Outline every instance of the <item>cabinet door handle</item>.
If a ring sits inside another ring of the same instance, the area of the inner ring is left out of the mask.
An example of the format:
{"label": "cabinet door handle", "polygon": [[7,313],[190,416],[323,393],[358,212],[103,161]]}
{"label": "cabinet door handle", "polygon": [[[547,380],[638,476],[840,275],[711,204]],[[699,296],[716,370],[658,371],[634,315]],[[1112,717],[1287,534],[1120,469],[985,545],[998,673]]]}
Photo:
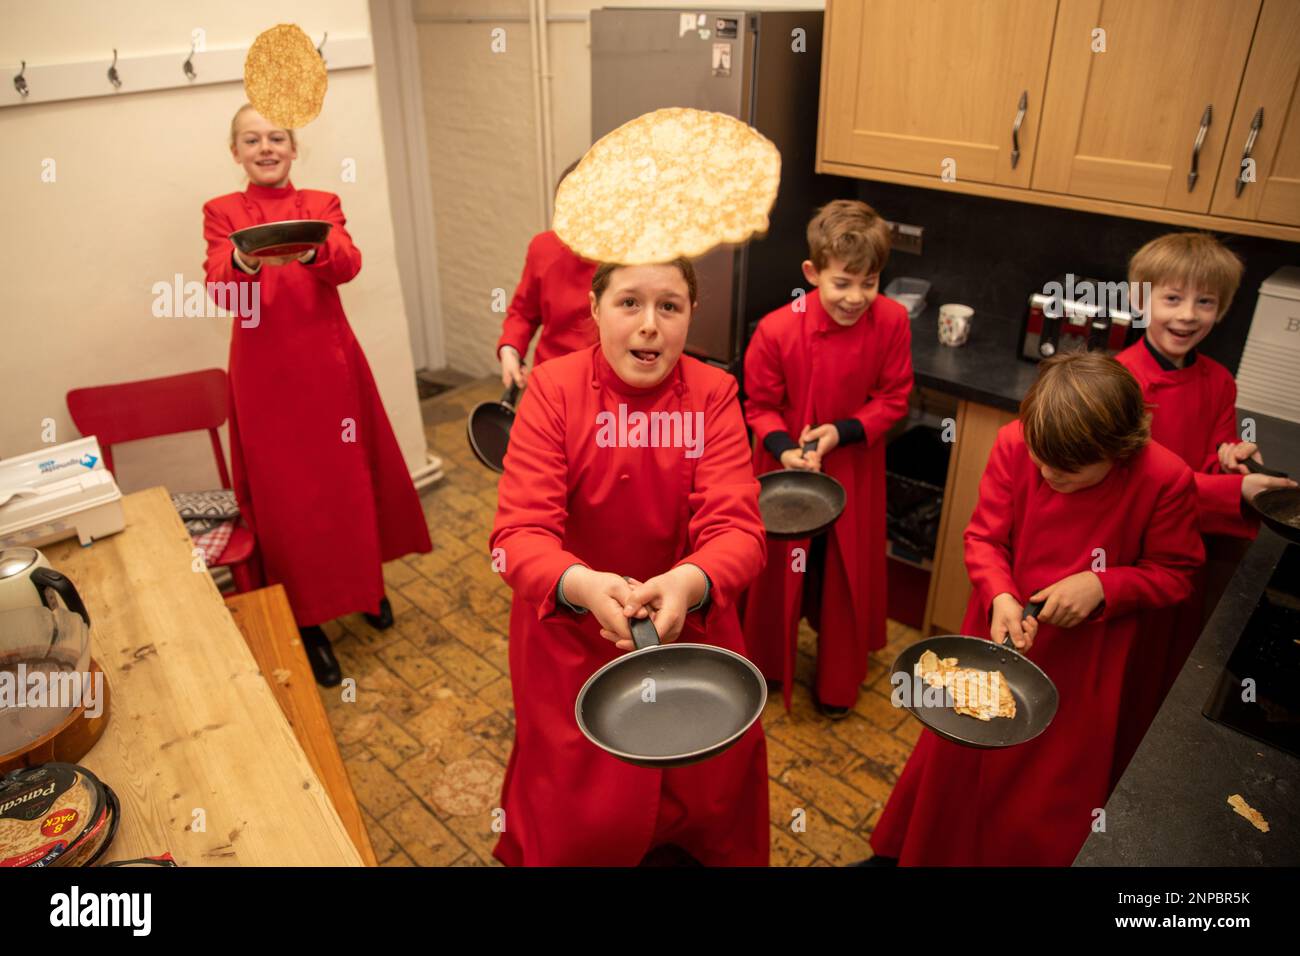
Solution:
{"label": "cabinet door handle", "polygon": [[1252,119],[1248,136],[1242,156],[1241,167],[1235,186],[1235,196],[1240,197],[1246,185],[1245,174],[1245,163],[1251,156],[1259,130],[1262,126],[1264,110],[1261,105]]}
{"label": "cabinet door handle", "polygon": [[1211,123],[1212,115],[1212,104],[1206,106],[1194,144],[1192,152],[1190,169],[1188,175],[1188,182],[1187,189],[1191,193],[1199,176],[1198,167],[1199,154],[1203,146],[1207,131]]}
{"label": "cabinet door handle", "polygon": [[1015,168],[1020,156],[1019,133],[1027,108],[1027,89],[1021,93],[1018,103],[1018,111],[1013,125],[1012,136],[1012,150],[1010,156],[1011,168]]}

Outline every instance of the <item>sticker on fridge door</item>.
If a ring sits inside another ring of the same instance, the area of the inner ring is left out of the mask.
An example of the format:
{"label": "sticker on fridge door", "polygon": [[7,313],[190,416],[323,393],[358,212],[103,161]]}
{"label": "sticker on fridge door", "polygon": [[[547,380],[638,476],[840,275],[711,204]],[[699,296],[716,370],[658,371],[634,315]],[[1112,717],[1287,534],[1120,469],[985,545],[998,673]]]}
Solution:
{"label": "sticker on fridge door", "polygon": [[695,14],[691,13],[682,13],[679,17],[679,37],[684,36],[695,29]]}
{"label": "sticker on fridge door", "polygon": [[731,75],[731,63],[732,43],[713,43],[712,48],[712,76],[727,77]]}

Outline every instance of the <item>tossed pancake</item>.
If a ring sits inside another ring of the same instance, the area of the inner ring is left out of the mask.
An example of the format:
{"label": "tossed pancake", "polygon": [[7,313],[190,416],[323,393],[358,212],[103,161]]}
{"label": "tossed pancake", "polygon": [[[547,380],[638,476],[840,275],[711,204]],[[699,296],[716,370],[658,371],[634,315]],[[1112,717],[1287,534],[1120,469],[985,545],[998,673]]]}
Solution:
{"label": "tossed pancake", "polygon": [[310,38],[296,25],[280,24],[261,33],[251,45],[245,60],[244,81],[246,96],[254,108],[270,122],[286,129],[299,129],[314,120],[321,111],[328,81],[326,67]]}
{"label": "tossed pancake", "polygon": [[725,114],[682,108],[656,110],[630,121],[599,140],[558,187],[553,227],[560,239],[578,255],[593,261],[629,265],[668,262],[679,256],[695,258],[724,243],[741,243],[768,229],[768,216],[776,197],[780,176],[780,155],[772,143],[747,124]]}

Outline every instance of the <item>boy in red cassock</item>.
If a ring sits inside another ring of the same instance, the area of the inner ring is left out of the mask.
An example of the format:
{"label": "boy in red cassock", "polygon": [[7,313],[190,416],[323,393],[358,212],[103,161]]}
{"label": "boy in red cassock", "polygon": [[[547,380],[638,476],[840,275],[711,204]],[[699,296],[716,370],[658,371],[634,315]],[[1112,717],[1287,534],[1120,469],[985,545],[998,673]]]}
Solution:
{"label": "boy in red cassock", "polygon": [[[522,275],[507,311],[497,349],[503,385],[524,387],[529,375],[523,361],[534,335],[541,331],[534,356],[534,365],[589,347],[597,341],[596,327],[592,321],[588,298],[596,263],[583,259],[570,250],[552,230],[538,234],[530,241]],[[578,165],[575,160],[560,176],[559,183]]]}
{"label": "boy in red cassock", "polygon": [[[1116,357],[1138,379],[1150,409],[1152,438],[1178,455],[1194,472],[1200,528],[1209,555],[1225,548],[1220,536],[1253,539],[1259,524],[1245,504],[1261,491],[1272,487],[1294,487],[1295,481],[1247,472],[1246,458],[1262,461],[1254,443],[1239,441],[1236,417],[1236,387],[1232,376],[1223,366],[1196,349],[1228,311],[1244,270],[1239,259],[1209,233],[1170,233],[1148,242],[1129,260],[1130,287],[1150,292],[1149,302],[1139,292],[1138,303],[1148,321],[1145,336]],[[1162,639],[1145,641],[1131,662],[1120,748],[1115,769],[1116,780],[1135,751],[1203,629],[1207,577],[1203,568],[1190,598],[1178,607],[1163,628],[1152,628]]]}
{"label": "boy in red cassock", "polygon": [[[982,750],[954,744],[924,730],[870,839],[876,854],[909,865],[1070,865],[1108,798],[1127,658],[1144,638],[1141,611],[1173,606],[1187,597],[1203,557],[1192,472],[1176,455],[1149,439],[1149,424],[1138,382],[1114,360],[1099,353],[1062,355],[1045,362],[1021,406],[1021,419],[1001,428],[981,482],[978,502],[965,535],[966,562],[973,588],[963,632],[1011,642],[1051,678],[1060,693],[1054,721],[1036,739],[1004,749]],[[1020,619],[1026,602],[1045,602],[1036,617]]]}
{"label": "boy in red cassock", "polygon": [[736,382],[730,375],[682,354],[696,294],[694,271],[688,261],[629,267],[602,265],[594,272],[589,308],[601,335],[598,345],[547,362],[534,370],[511,433],[490,547],[514,593],[510,621],[510,664],[517,732],[503,787],[504,830],[494,854],[508,865],[636,865],[658,847],[675,846],[706,865],[767,865],[769,844],[766,751],[761,726],[756,723],[733,747],[702,763],[662,770],[625,764],[585,739],[575,720],[575,700],[588,676],[632,646],[629,618],[650,615],[663,642],[681,639],[744,650],[734,601],[762,568],[764,537]]}
{"label": "boy in red cassock", "polygon": [[[769,541],[765,572],[747,595],[744,615],[745,637],[750,656],[767,677],[782,681],[787,710],[791,700],[798,622],[805,608],[819,638],[814,702],[825,715],[842,719],[853,705],[867,669],[868,653],[886,644],[885,472],[884,435],[906,413],[912,382],[909,317],[903,306],[879,294],[879,278],[890,249],[890,227],[871,207],[859,201],[837,200],[820,209],[808,226],[810,258],[802,264],[805,277],[816,290],[761,319],[745,357],[746,418],[756,437],[753,464],[756,475],[783,468],[825,472],[840,481],[848,494],[844,512],[826,533],[812,540]],[[816,441],[816,450],[804,453],[801,446]]]}

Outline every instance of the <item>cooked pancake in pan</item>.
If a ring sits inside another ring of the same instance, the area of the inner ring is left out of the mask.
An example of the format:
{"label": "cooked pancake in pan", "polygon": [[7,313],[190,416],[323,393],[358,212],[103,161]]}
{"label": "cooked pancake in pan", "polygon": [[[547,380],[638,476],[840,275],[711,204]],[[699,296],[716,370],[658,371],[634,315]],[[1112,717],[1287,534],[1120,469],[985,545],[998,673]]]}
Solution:
{"label": "cooked pancake in pan", "polygon": [[925,651],[917,662],[916,672],[929,686],[945,688],[953,701],[955,713],[987,721],[996,718],[1014,719],[1016,712],[1016,702],[1001,671],[958,667],[958,658],[940,658],[932,651]]}

